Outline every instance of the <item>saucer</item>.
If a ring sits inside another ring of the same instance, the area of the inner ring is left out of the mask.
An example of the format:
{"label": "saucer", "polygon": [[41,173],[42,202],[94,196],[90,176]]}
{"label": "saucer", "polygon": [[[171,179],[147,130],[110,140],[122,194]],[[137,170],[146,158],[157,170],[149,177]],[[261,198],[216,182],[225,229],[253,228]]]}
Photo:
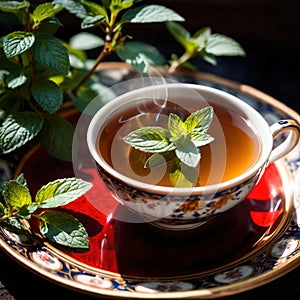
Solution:
{"label": "saucer", "polygon": [[[99,179],[94,168],[83,168],[82,173],[94,184],[88,196],[83,196],[63,208],[80,220],[89,232],[90,248],[87,252],[70,251],[47,243],[41,246],[32,245],[25,237],[16,235],[4,230],[0,231],[0,244],[5,251],[22,265],[48,280],[75,290],[97,296],[105,296],[129,298],[186,298],[190,297],[205,298],[215,298],[248,290],[278,278],[298,265],[300,249],[300,229],[297,223],[298,208],[300,201],[300,192],[294,184],[300,175],[300,157],[299,148],[290,153],[287,157],[268,167],[259,183],[243,202],[220,217],[207,223],[202,227],[177,233],[159,229],[147,223],[130,223],[119,220],[130,218],[130,213],[111,197]],[[192,80],[199,84],[205,84],[224,90],[235,95],[259,110],[262,115],[271,123],[282,118],[290,118],[299,119],[298,114],[272,98],[250,87],[207,74],[198,73],[191,78],[185,74],[177,75],[180,81]],[[23,172],[28,183],[30,191],[34,193],[44,184],[59,177],[69,177],[74,176],[73,164],[57,160],[37,146],[23,158],[16,173]],[[101,74],[107,81],[111,80],[114,69],[111,65]],[[96,201],[102,204],[100,211]]]}

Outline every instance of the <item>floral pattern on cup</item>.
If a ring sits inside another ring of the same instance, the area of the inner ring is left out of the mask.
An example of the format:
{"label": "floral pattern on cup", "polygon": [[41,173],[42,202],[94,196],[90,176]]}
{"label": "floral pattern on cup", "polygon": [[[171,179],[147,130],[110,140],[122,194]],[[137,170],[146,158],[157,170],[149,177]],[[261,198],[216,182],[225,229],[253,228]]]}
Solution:
{"label": "floral pattern on cup", "polygon": [[165,195],[157,194],[131,186],[116,178],[109,175],[101,166],[97,165],[98,172],[101,178],[114,197],[121,203],[130,210],[139,214],[146,222],[150,222],[156,226],[168,229],[189,229],[200,225],[215,217],[221,213],[233,207],[246,197],[258,181],[260,176],[260,172],[240,184],[228,189],[222,190],[212,194],[181,196],[171,194]]}

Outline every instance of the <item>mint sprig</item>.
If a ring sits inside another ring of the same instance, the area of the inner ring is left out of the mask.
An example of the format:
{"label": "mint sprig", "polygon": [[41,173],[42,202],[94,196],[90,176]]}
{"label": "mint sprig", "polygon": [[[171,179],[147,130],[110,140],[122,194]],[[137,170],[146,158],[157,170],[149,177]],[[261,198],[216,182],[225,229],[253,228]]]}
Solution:
{"label": "mint sprig", "polygon": [[38,220],[40,232],[42,236],[50,241],[67,247],[84,249],[88,249],[89,245],[88,235],[83,225],[75,218],[69,214],[48,209],[63,206],[75,200],[87,192],[92,186],[92,184],[83,180],[76,178],[68,178],[58,179],[47,184],[41,187],[33,200],[24,178],[22,174],[16,180],[12,180],[5,182],[0,187],[0,226],[16,233],[21,233],[32,236],[32,233],[21,223],[22,219],[30,219],[34,218]]}
{"label": "mint sprig", "polygon": [[170,181],[175,186],[191,187],[199,177],[195,175],[195,168],[197,168],[201,158],[201,152],[199,148],[212,142],[215,139],[207,133],[213,119],[213,108],[210,106],[191,113],[184,122],[177,114],[170,113],[168,119],[168,129],[156,126],[148,126],[140,128],[131,132],[123,138],[125,142],[134,148],[143,152],[153,153],[145,162],[144,167],[157,167],[170,162],[172,163],[170,175]]}

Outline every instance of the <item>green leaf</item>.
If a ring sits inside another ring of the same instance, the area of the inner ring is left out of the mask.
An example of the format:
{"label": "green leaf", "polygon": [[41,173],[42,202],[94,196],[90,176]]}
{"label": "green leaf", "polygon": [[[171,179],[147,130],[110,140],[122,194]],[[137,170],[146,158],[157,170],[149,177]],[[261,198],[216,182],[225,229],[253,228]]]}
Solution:
{"label": "green leaf", "polygon": [[31,214],[35,212],[38,208],[38,205],[34,204],[29,204],[31,205],[25,205],[18,210],[18,212],[16,216],[23,219],[29,219],[31,218]]}
{"label": "green leaf", "polygon": [[116,49],[116,53],[120,59],[127,63],[137,70],[139,72],[143,74],[147,73],[149,70],[149,65],[148,61],[145,56],[129,48],[124,45],[119,45]]}
{"label": "green leaf", "polygon": [[16,178],[15,181],[16,181],[24,186],[27,186],[27,184],[26,180],[24,176],[24,173],[20,173]]}
{"label": "green leaf", "polygon": [[61,89],[52,81],[48,80],[45,80],[41,81],[34,81],[32,85],[31,86],[31,92],[33,96],[34,99],[40,104],[42,108],[50,113],[53,113],[57,111],[60,107],[63,101],[63,93]]}
{"label": "green leaf", "polygon": [[[2,218],[5,214],[5,208],[3,204],[2,203],[1,201],[0,203],[0,218]],[[0,182],[1,187],[2,186],[2,182]],[[1,195],[0,198],[2,195],[2,189],[1,191]]]}
{"label": "green leaf", "polygon": [[45,123],[41,132],[40,137],[40,141],[43,147],[53,156],[62,160],[68,161],[72,161],[72,144],[74,132],[74,127],[70,122],[56,114],[46,116]]}
{"label": "green leaf", "polygon": [[18,112],[8,116],[3,122],[0,127],[0,153],[3,154],[9,153],[20,147],[24,145],[33,138],[39,133],[42,127],[43,123],[43,118],[39,114],[32,112]]}
{"label": "green leaf", "polygon": [[[107,2],[110,2],[108,6],[111,11],[112,14],[116,15],[121,11],[130,7],[134,4],[134,0],[111,0]],[[104,4],[106,6],[107,4],[108,3]]]}
{"label": "green leaf", "polygon": [[155,153],[149,157],[146,161],[144,165],[145,168],[149,168],[162,166],[169,162],[174,157],[171,151],[167,151],[169,152],[159,153]]}
{"label": "green leaf", "polygon": [[188,132],[190,132],[194,130],[199,131],[205,133],[208,129],[210,126],[213,119],[213,107],[209,106],[192,113],[188,117],[184,123],[185,126]]}
{"label": "green leaf", "polygon": [[182,143],[178,144],[176,150],[175,148],[175,153],[177,157],[180,161],[188,166],[193,168],[197,166],[201,158],[200,150],[199,150],[191,140],[190,138],[186,137]]}
{"label": "green leaf", "polygon": [[79,18],[83,19],[84,18],[88,16],[88,13],[85,7],[79,2],[72,0],[54,0],[53,2],[58,5],[62,6],[72,14],[73,14]]}
{"label": "green leaf", "polygon": [[4,37],[3,43],[4,51],[7,57],[8,58],[13,57],[19,55],[24,52],[31,48],[35,41],[35,37],[33,33],[30,32],[16,31],[12,33],[11,33]]}
{"label": "green leaf", "polygon": [[167,21],[166,26],[168,30],[178,43],[180,43],[189,54],[193,54],[198,48],[199,46],[196,41],[192,38],[190,32],[186,30],[183,26],[177,23],[173,22],[168,22]]}
{"label": "green leaf", "polygon": [[161,127],[150,126],[146,127],[140,128],[130,133],[122,139],[127,143],[136,149],[146,152],[153,152],[153,153],[169,151],[175,149],[175,146],[168,139],[168,131]]}
{"label": "green leaf", "polygon": [[174,11],[170,9],[163,6],[157,5],[144,5],[146,6],[141,6],[136,8],[130,9],[127,10],[122,17],[122,21],[133,23],[149,23],[155,22],[178,21],[184,21],[184,18],[182,17]]}
{"label": "green leaf", "polygon": [[170,181],[173,186],[185,188],[189,188],[195,186],[198,180],[198,169],[196,168],[191,168],[179,162],[175,162],[172,166],[170,172]]}
{"label": "green leaf", "polygon": [[217,61],[216,57],[212,54],[211,53],[207,53],[205,50],[204,52],[201,56],[204,60],[212,65],[215,65],[213,66],[217,65]]}
{"label": "green leaf", "polygon": [[53,36],[41,34],[37,36],[37,38],[33,48],[32,47],[33,55],[34,59],[44,67],[61,74],[68,75],[70,65],[68,52],[66,48],[58,39]]}
{"label": "green leaf", "polygon": [[29,7],[30,3],[26,1],[1,1],[0,4],[0,10],[2,10],[4,12],[18,13],[20,10],[25,8]]}
{"label": "green leaf", "polygon": [[237,42],[231,38],[224,35],[218,34],[213,34],[211,35],[210,35],[207,42],[206,51],[207,52],[217,56],[245,56],[245,53],[241,46],[240,46],[238,42]]}
{"label": "green leaf", "polygon": [[101,15],[96,15],[98,16],[88,16],[83,19],[81,23],[81,28],[84,29],[85,29],[97,26],[105,21],[105,17]]}
{"label": "green leaf", "polygon": [[96,48],[104,45],[104,40],[101,38],[93,34],[86,32],[82,32],[75,35],[70,39],[69,43],[72,48],[82,50],[88,50]]}
{"label": "green leaf", "polygon": [[185,46],[188,41],[189,40],[191,39],[191,35],[189,31],[187,31],[182,25],[169,21],[171,22],[166,22],[166,26],[168,30],[172,35],[181,45]]}
{"label": "green leaf", "polygon": [[197,43],[200,49],[201,48],[205,48],[207,43],[207,41],[209,37],[211,34],[211,28],[209,27],[204,27],[196,32],[193,36],[193,38]]}
{"label": "green leaf", "polygon": [[22,85],[27,82],[27,77],[23,74],[16,73],[14,72],[9,75],[7,79],[7,87],[13,89],[14,89]]}
{"label": "green leaf", "polygon": [[40,230],[41,234],[51,241],[64,246],[75,248],[87,249],[89,246],[88,235],[85,229],[81,223],[77,219],[70,215],[65,213],[53,211],[46,211],[39,215],[40,223]]}
{"label": "green leaf", "polygon": [[64,26],[63,25],[58,18],[54,17],[51,18],[46,20],[39,24],[38,29],[36,29],[36,35],[48,34],[49,35],[54,35],[60,27]]}
{"label": "green leaf", "polygon": [[1,222],[1,227],[2,227],[8,230],[17,234],[22,234],[26,235],[28,233],[24,228],[22,223],[19,219],[14,217],[10,217],[9,219],[3,222]]}
{"label": "green leaf", "polygon": [[55,9],[54,3],[47,2],[41,4],[36,7],[32,14],[33,22],[34,24],[38,24],[40,23],[44,20],[52,17],[57,13],[57,9]]}
{"label": "green leaf", "polygon": [[64,178],[62,179],[58,179],[49,183],[41,188],[36,195],[35,202],[38,203],[39,207],[44,208],[53,208],[65,205],[75,200],[87,192],[92,186],[92,184],[81,179],[75,178]]}
{"label": "green leaf", "polygon": [[181,136],[183,135],[183,136],[187,134],[187,132],[186,127],[181,118],[177,115],[173,113],[170,113],[168,119],[168,130],[170,134],[173,138],[172,141],[177,139]]}
{"label": "green leaf", "polygon": [[27,205],[31,204],[32,200],[30,193],[28,189],[28,188],[14,180],[10,180],[10,181],[4,183],[4,189],[3,194],[5,202],[8,206],[16,208],[20,208],[26,205]]}
{"label": "green leaf", "polygon": [[102,16],[106,17],[107,15],[106,9],[102,6],[96,3],[90,1],[82,0],[81,3],[86,7],[89,12],[90,13],[94,16],[102,15]]}
{"label": "green leaf", "polygon": [[166,65],[166,60],[160,52],[154,47],[150,45],[144,43],[138,42],[127,42],[122,45],[118,46],[116,50],[117,55],[124,61],[132,66],[136,69],[141,73],[148,73],[150,65]]}
{"label": "green leaf", "polygon": [[210,143],[214,140],[214,138],[208,134],[201,132],[194,131],[190,133],[192,142],[193,142],[196,147],[200,147],[206,145]]}

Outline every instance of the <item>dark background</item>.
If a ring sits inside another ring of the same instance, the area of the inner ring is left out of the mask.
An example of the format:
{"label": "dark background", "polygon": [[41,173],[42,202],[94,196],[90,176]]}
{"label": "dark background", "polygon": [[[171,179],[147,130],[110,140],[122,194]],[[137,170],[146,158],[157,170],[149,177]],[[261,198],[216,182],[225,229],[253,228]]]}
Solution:
{"label": "dark background", "polygon": [[[197,65],[199,71],[208,72],[252,86],[283,102],[299,112],[300,108],[300,101],[299,97],[300,87],[300,0],[169,0],[158,0],[156,1],[144,1],[144,3],[160,4],[172,9],[187,20],[181,24],[192,34],[204,26],[210,26],[213,33],[220,33],[233,38],[239,42],[246,52],[247,57],[218,57],[218,66],[213,66],[205,62],[200,58],[193,59],[193,63]],[[181,54],[183,49],[174,39],[167,30],[164,24],[157,23],[149,24],[134,24],[125,26],[125,32],[137,40],[146,42],[158,48],[166,58],[170,58],[172,53]],[[62,19],[65,26],[58,32],[63,38],[67,38],[72,34],[80,31],[80,20],[65,13]],[[118,60],[117,56],[111,56],[106,60]],[[86,30],[97,34],[101,32],[97,30]],[[97,52],[90,52],[91,57],[95,57]]]}
{"label": "dark background", "polygon": [[[199,59],[193,60],[200,71],[208,72],[252,86],[266,93],[289,106],[300,113],[300,58],[300,0],[294,0],[189,0],[159,0],[146,2],[164,5],[175,10],[186,19],[184,26],[192,33],[205,26],[210,26],[213,32],[227,35],[237,40],[247,53],[247,57],[218,58],[218,66],[212,66]],[[15,262],[5,254],[0,251],[0,280],[13,295],[17,299],[39,299],[47,296],[48,299],[92,299],[92,298],[53,284],[37,276]],[[287,274],[265,285],[243,293],[226,297],[227,300],[246,299],[297,298],[300,294],[300,268],[298,267]],[[172,38],[163,24],[145,24],[141,25],[128,26],[126,30],[137,40],[147,42],[155,46],[167,57],[174,52],[180,54],[182,49]],[[66,26],[58,31],[62,37],[66,38],[80,29],[78,20],[67,14],[63,14],[61,19]],[[110,60],[118,59],[111,56]]]}

